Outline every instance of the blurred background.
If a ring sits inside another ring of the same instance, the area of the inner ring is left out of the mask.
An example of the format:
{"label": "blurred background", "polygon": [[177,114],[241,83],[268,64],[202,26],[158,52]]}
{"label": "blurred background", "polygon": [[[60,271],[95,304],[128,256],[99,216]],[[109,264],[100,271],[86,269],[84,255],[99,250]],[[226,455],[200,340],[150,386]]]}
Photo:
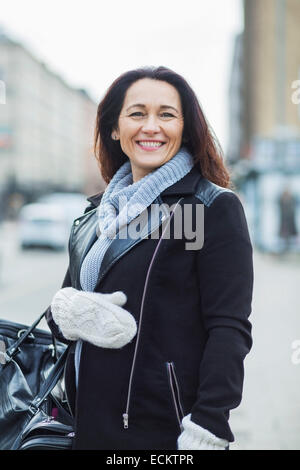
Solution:
{"label": "blurred background", "polygon": [[[87,206],[86,198],[106,188],[93,155],[93,135],[97,105],[112,81],[123,72],[142,65],[165,65],[182,74],[195,90],[205,113],[223,148],[227,165],[245,210],[254,251],[255,272],[252,320],[254,344],[245,361],[245,380],[242,404],[231,412],[231,426],[236,440],[230,449],[300,449],[300,118],[300,0],[189,0],[183,5],[179,0],[152,0],[146,9],[138,0],[108,2],[92,0],[65,1],[11,0],[2,3],[0,29],[0,318],[28,325],[48,307],[55,292],[60,288],[68,263],[67,243],[72,222]],[[44,321],[40,327],[48,328]]]}

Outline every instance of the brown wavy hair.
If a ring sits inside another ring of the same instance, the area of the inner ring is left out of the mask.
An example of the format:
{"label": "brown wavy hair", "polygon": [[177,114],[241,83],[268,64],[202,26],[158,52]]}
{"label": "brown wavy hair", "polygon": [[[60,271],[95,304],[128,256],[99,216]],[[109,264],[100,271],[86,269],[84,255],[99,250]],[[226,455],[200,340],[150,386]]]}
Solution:
{"label": "brown wavy hair", "polygon": [[115,173],[129,157],[122,150],[119,141],[112,140],[111,133],[116,128],[127,90],[136,81],[145,78],[163,81],[173,85],[177,90],[180,96],[183,111],[184,125],[182,139],[186,148],[190,151],[203,176],[215,184],[226,188],[232,186],[229,173],[224,163],[223,152],[219,143],[208,123],[201,108],[196,95],[186,80],[180,75],[168,68],[161,66],[157,67],[144,67],[126,72],[117,78],[108,89],[104,97],[98,105],[94,139],[94,151],[104,182],[109,183]]}

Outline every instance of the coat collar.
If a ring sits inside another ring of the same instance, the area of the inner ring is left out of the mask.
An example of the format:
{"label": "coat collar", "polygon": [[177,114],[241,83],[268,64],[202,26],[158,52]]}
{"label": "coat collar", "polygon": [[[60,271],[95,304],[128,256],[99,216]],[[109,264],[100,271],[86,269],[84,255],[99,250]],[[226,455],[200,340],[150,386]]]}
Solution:
{"label": "coat collar", "polygon": [[[185,195],[194,194],[196,190],[197,185],[199,181],[202,176],[198,165],[194,165],[194,166],[183,178],[164,190],[159,196],[178,195]],[[87,198],[88,201],[92,203],[95,208],[99,205],[103,192],[101,192]]]}
{"label": "coat collar", "polygon": [[198,165],[194,165],[194,166],[183,178],[164,190],[161,194],[161,196],[174,195],[185,195],[194,194],[196,190],[199,181],[202,176],[201,172]]}

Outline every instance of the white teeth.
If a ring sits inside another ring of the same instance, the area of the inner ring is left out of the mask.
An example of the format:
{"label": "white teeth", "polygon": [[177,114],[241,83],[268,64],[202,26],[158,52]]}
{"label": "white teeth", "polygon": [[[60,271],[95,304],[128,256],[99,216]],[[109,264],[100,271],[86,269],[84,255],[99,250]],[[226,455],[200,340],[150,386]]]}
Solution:
{"label": "white teeth", "polygon": [[141,141],[138,143],[142,146],[147,147],[159,147],[163,144],[159,142],[145,142]]}

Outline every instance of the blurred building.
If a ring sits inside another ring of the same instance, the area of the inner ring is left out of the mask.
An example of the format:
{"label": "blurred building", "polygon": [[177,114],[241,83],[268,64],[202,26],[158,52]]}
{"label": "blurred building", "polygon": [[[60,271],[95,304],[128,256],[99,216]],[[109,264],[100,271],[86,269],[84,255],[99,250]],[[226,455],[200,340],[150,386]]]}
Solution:
{"label": "blurred building", "polygon": [[93,137],[96,114],[96,105],[84,90],[72,88],[59,76],[47,68],[47,66],[35,57],[21,44],[1,33],[0,38],[0,79],[5,85],[6,96],[5,104],[0,104],[0,193],[3,197],[12,192],[31,197],[37,194],[54,190],[79,191],[89,194],[104,186],[92,152]]}
{"label": "blurred building", "polygon": [[245,120],[246,142],[250,148],[252,136],[276,138],[278,133],[300,137],[300,130],[299,107],[294,104],[291,98],[293,92],[292,83],[300,77],[300,0],[244,0],[244,16],[245,20],[244,43],[244,50],[245,108]]}
{"label": "blurred building", "polygon": [[281,197],[288,186],[290,190],[296,228],[291,249],[300,250],[299,232],[300,228],[300,104],[292,98],[296,96],[298,86],[300,95],[300,54],[300,0],[243,0],[244,10],[244,33],[236,37],[229,88],[230,110],[230,141],[227,151],[228,162],[232,166],[235,182],[244,194],[254,242],[263,250],[280,251],[285,242],[281,236],[280,221]]}
{"label": "blurred building", "polygon": [[244,60],[243,47],[243,34],[238,34],[235,39],[234,44],[233,56],[229,86],[229,136],[227,154],[227,158],[231,164],[241,159],[242,149],[245,141],[244,136],[244,108],[245,104],[243,99],[244,91],[243,58]]}

